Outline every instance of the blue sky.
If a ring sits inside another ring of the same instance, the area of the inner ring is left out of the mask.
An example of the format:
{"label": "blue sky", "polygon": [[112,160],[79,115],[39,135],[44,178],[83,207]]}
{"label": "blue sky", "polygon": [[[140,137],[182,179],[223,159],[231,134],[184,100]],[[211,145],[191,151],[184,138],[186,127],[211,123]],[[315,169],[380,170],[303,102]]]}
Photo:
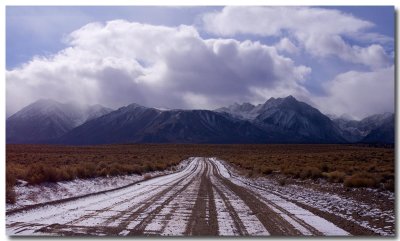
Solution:
{"label": "blue sky", "polygon": [[[210,109],[236,102],[248,101],[257,104],[271,97],[281,97],[290,94],[317,107],[326,113],[338,115],[347,114],[358,119],[374,113],[394,110],[394,94],[369,98],[372,93],[386,93],[394,88],[394,10],[393,6],[363,7],[288,7],[284,8],[246,7],[222,7],[6,7],[6,18],[7,116],[39,98],[53,98],[63,101],[78,101],[84,104],[100,104],[114,108],[134,102],[149,106],[173,108],[203,108]],[[87,69],[72,68],[82,61],[103,61],[110,59],[102,68],[80,65]],[[55,71],[61,69],[65,77],[61,78]],[[113,86],[114,93],[110,93],[109,85]],[[118,34],[114,39],[113,30]]]}
{"label": "blue sky", "polygon": [[[6,20],[7,69],[13,68],[29,60],[35,55],[44,55],[54,53],[65,47],[62,41],[63,36],[88,23],[95,21],[107,21],[117,19],[125,19],[131,21],[160,25],[174,26],[182,24],[190,25],[194,24],[198,24],[198,18],[202,13],[219,10],[223,7],[119,7],[93,7],[89,6],[85,7],[75,7],[71,6],[59,7],[46,7],[36,6],[34,7],[7,7],[6,16]],[[393,6],[378,6],[374,7],[352,6],[333,6],[331,7],[323,7],[337,9],[363,19],[369,20],[375,24],[374,31],[388,36],[394,36],[395,25]],[[390,52],[394,51],[393,41],[386,49]],[[38,22],[36,26],[30,26],[29,23],[32,19],[33,22]],[[247,38],[252,39],[252,36],[242,36],[242,39]],[[52,19],[58,19],[54,23]],[[46,32],[39,28],[45,28]],[[201,33],[207,37],[207,33]]]}
{"label": "blue sky", "polygon": [[102,6],[96,7],[91,6],[81,7],[68,6],[62,7],[46,7],[37,6],[33,7],[7,7],[6,16],[6,20],[7,69],[13,68],[29,60],[35,55],[45,55],[55,53],[65,47],[65,45],[62,40],[64,36],[88,23],[99,21],[103,22],[118,19],[123,19],[131,21],[156,25],[176,26],[182,24],[189,25],[196,24],[196,18],[201,14],[205,12],[221,9],[221,7],[124,7],[117,6],[115,7]]}

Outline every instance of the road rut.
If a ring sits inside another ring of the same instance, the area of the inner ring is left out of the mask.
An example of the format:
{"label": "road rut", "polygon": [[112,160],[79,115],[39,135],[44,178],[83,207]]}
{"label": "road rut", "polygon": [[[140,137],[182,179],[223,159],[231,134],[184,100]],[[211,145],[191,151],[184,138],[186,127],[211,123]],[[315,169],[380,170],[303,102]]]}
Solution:
{"label": "road rut", "polygon": [[349,233],[330,222],[298,206],[294,203],[286,200],[280,199],[264,190],[260,191],[252,186],[240,181],[236,177],[232,177],[222,162],[214,158],[195,157],[189,159],[189,164],[182,170],[176,173],[151,179],[128,187],[74,200],[47,205],[14,213],[7,215],[6,224],[6,231],[8,235],[14,236],[29,235],[58,235],[69,236],[80,235],[108,236],[112,235],[125,236],[151,236],[155,235],[190,236],[198,235],[205,236],[265,236],[272,235],[276,236],[329,235],[349,235]]}

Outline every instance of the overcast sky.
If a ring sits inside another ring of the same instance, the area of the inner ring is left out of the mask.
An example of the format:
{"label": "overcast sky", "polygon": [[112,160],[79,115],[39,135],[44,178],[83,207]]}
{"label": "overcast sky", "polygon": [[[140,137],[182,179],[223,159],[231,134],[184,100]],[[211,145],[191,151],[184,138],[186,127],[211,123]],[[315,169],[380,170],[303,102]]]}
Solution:
{"label": "overcast sky", "polygon": [[394,110],[394,7],[246,7],[6,7],[6,79],[7,117],[40,98],[51,98],[62,102],[71,101],[87,104],[101,104],[114,109],[132,103],[161,108],[197,108],[212,109],[238,102],[262,103],[271,97],[283,97],[291,95],[320,109],[323,113],[339,115],[346,114],[358,119],[373,114]]}

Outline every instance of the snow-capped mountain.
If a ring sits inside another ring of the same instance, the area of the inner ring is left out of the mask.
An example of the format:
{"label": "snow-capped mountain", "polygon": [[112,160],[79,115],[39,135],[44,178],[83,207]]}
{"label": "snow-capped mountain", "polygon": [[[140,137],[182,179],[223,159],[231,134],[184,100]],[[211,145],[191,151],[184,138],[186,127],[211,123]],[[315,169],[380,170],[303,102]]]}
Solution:
{"label": "snow-capped mountain", "polygon": [[216,112],[227,113],[235,117],[242,119],[247,119],[251,120],[255,118],[257,115],[257,113],[253,110],[257,107],[256,106],[250,103],[244,102],[246,103],[241,104],[235,103],[234,104],[227,107],[225,107],[219,108],[215,110]]}
{"label": "snow-capped mountain", "polygon": [[76,128],[59,139],[61,143],[76,144],[125,143],[135,142],[148,143],[256,143],[271,140],[277,137],[272,133],[267,133],[258,127],[247,121],[236,119],[226,115],[217,112],[206,110],[167,110],[161,111],[157,109],[140,106],[135,103],[126,107],[121,108],[109,114],[88,122]]}
{"label": "snow-capped mountain", "polygon": [[364,142],[377,142],[390,143],[394,142],[394,114],[375,115],[360,121],[354,121],[347,118],[337,118],[332,120],[318,110],[303,102],[297,101],[292,95],[285,98],[271,98],[262,104],[254,105],[249,103],[235,104],[212,111],[208,110],[163,110],[132,104],[113,111],[98,105],[87,107],[79,107],[71,103],[65,104],[50,100],[40,100],[26,107],[7,119],[7,143],[51,143],[84,145],[89,144],[133,143],[341,143]]}
{"label": "snow-capped mountain", "polygon": [[323,142],[321,143],[330,142],[328,143],[344,142],[344,140],[340,133],[339,129],[335,127],[332,121],[318,110],[303,102],[297,101],[292,95],[285,98],[270,99],[263,105],[258,110],[259,115],[256,117],[255,121],[262,124],[272,126],[302,137],[310,142]]}
{"label": "snow-capped mountain", "polygon": [[[386,112],[382,114],[377,114],[369,116],[361,120],[353,120],[349,118],[345,118],[341,117],[333,119],[333,122],[338,126],[341,131],[342,136],[349,142],[371,142],[375,139],[375,142],[394,143],[394,114]],[[382,137],[382,140],[377,139],[378,135]],[[373,135],[371,136],[367,138],[371,133]],[[385,134],[379,132],[385,132]],[[374,139],[372,136],[375,136]]]}
{"label": "snow-capped mountain", "polygon": [[11,116],[6,121],[6,137],[7,143],[33,143],[48,142],[57,138],[87,121],[101,116],[112,111],[111,109],[103,107],[99,105],[89,106],[82,106],[72,103],[62,103],[48,99],[41,99],[27,106]]}
{"label": "snow-capped mountain", "polygon": [[385,113],[378,118],[380,122],[378,126],[374,128],[363,138],[361,142],[366,143],[387,143],[391,144],[394,143],[395,139],[395,128],[394,121],[395,123],[395,118],[394,114],[389,114]]}
{"label": "snow-capped mountain", "polygon": [[[251,120],[251,122],[267,131],[278,130],[289,138],[285,138],[295,142],[298,141],[305,142],[340,143],[345,141],[340,134],[340,130],[333,124],[331,120],[316,109],[305,103],[298,101],[292,96],[289,96],[285,98],[269,98],[264,104],[260,104],[256,106],[246,103],[242,105],[236,104],[223,108],[218,109],[217,111],[228,113],[233,116],[238,116],[242,118]],[[292,139],[288,137],[292,135]],[[293,137],[297,137],[295,141]]]}

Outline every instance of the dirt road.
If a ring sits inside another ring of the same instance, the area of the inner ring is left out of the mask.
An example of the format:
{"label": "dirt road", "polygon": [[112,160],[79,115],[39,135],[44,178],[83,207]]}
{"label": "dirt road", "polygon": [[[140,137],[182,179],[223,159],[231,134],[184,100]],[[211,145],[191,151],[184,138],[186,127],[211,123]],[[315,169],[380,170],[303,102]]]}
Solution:
{"label": "dirt road", "polygon": [[291,202],[265,190],[232,176],[222,163],[214,158],[200,158],[192,158],[184,170],[176,173],[147,180],[132,186],[66,202],[38,207],[33,209],[17,212],[7,215],[6,226],[7,235],[168,235],[251,235],[349,235],[349,233],[330,222]]}

